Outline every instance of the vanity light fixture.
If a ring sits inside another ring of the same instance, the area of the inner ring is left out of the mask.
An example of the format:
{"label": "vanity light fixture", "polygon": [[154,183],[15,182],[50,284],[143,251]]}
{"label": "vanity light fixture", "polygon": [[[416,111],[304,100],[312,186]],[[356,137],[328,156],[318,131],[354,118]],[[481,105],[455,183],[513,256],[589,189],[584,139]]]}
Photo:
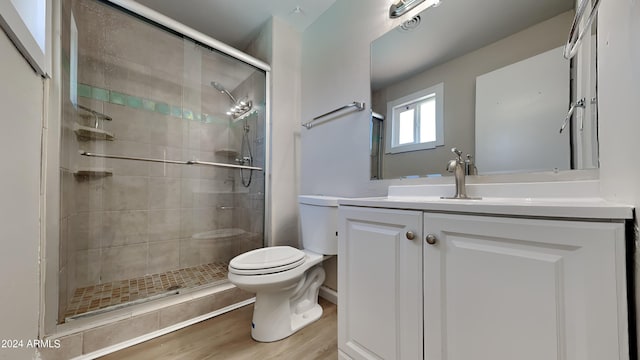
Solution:
{"label": "vanity light fixture", "polygon": [[[389,18],[396,18],[401,16],[426,0],[399,0],[398,2],[391,5],[389,11]],[[428,7],[434,7],[440,5],[440,0],[428,0],[432,3]]]}

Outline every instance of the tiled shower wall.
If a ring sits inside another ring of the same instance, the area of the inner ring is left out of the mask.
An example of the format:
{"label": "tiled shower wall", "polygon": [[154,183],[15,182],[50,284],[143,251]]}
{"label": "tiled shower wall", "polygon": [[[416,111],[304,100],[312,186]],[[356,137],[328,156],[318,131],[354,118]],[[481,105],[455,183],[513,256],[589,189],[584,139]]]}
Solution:
{"label": "tiled shower wall", "polygon": [[[254,171],[248,188],[243,186],[240,176],[243,175],[246,184],[249,177],[248,171],[235,171],[236,192],[234,198],[233,227],[243,229],[252,234],[264,234],[265,172],[260,171]],[[263,73],[255,73],[237,87],[237,92],[241,94],[248,94],[249,99],[258,99],[256,106],[262,109],[252,116],[247,118],[250,128],[248,136],[252,154],[254,160],[252,165],[264,169],[266,156],[265,135],[265,102],[266,96],[264,83],[265,79]],[[237,144],[239,150],[241,142],[243,120],[238,120],[234,126],[231,143]],[[259,240],[254,239],[240,245],[239,253],[262,246],[262,235]]]}
{"label": "tiled shower wall", "polygon": [[[115,155],[182,160],[196,159],[206,161],[230,163],[236,157],[225,150],[240,148],[243,121],[233,122],[224,113],[231,105],[229,99],[209,85],[211,81],[220,81],[225,77],[218,70],[238,61],[218,54],[92,0],[63,0],[63,66],[64,70],[63,95],[70,91],[70,20],[72,11],[78,30],[78,103],[110,116],[114,120],[101,122],[100,126],[115,135],[114,141],[81,139],[73,131],[75,124],[92,125],[94,120],[88,113],[75,110],[68,97],[63,96],[63,117],[61,171],[60,314],[75,288],[219,261],[228,261],[231,257],[248,249],[262,246],[264,189],[264,175],[254,171],[251,188],[241,186],[238,170],[220,168],[162,164],[125,160],[87,158],[78,154],[79,150]],[[251,144],[257,166],[264,166],[264,113],[257,112],[246,118],[251,128]],[[232,92],[250,95],[257,107],[264,106],[264,74],[259,72],[250,76]],[[239,227],[245,232],[240,236],[198,239],[192,235],[213,230]],[[80,169],[109,170],[109,175],[78,176],[73,174]]]}

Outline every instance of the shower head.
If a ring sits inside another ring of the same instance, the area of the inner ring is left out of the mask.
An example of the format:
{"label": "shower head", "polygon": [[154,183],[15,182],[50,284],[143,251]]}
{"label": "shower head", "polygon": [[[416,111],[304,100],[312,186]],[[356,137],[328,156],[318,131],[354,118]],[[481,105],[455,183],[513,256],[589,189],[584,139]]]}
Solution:
{"label": "shower head", "polygon": [[212,80],[211,84],[214,88],[220,92],[225,94],[231,99],[234,104],[238,103],[237,102],[236,98],[226,89],[225,90],[224,86],[217,82],[213,81]]}
{"label": "shower head", "polygon": [[213,81],[212,80],[211,84],[214,88],[221,92],[225,92],[226,90],[220,83]]}
{"label": "shower head", "polygon": [[220,92],[225,94],[231,99],[233,103],[233,107],[227,112],[227,115],[230,115],[235,119],[251,110],[252,108],[252,102],[246,98],[244,98],[239,101],[221,84],[213,80],[210,85]]}

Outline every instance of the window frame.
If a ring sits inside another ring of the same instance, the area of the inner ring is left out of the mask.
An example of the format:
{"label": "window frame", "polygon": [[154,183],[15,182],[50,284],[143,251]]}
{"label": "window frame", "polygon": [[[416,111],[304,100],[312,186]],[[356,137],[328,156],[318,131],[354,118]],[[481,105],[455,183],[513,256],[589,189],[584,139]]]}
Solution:
{"label": "window frame", "polygon": [[[433,149],[444,144],[444,129],[443,122],[444,96],[444,83],[440,83],[425,89],[421,90],[391,101],[387,102],[387,118],[391,120],[386,122],[385,131],[386,135],[385,142],[385,153],[392,154],[421,150]],[[414,117],[414,137],[419,136],[420,128],[419,130],[420,103],[425,100],[435,96],[435,112],[436,140],[428,142],[416,142],[404,144],[397,144],[398,140],[398,135],[399,109],[408,106],[415,108]]]}
{"label": "window frame", "polygon": [[[25,0],[0,0],[0,28],[2,28],[20,52],[38,74],[44,77],[50,76],[51,70],[51,55],[52,4],[51,0],[33,0],[27,3],[19,3]],[[16,8],[16,2],[21,5]]]}

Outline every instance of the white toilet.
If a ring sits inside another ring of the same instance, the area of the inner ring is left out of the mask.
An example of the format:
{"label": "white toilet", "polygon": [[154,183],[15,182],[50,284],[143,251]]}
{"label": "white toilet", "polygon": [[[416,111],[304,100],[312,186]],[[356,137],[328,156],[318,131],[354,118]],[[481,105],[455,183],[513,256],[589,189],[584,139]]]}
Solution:
{"label": "white toilet", "polygon": [[325,273],[321,264],[325,255],[337,255],[337,222],[338,198],[319,196],[299,196],[303,251],[286,245],[269,247],[250,251],[237,256],[230,261],[228,279],[239,288],[256,294],[251,333],[254,340],[262,342],[273,342],[287,337],[321,317],[322,309],[318,302],[318,291],[325,278]]}

